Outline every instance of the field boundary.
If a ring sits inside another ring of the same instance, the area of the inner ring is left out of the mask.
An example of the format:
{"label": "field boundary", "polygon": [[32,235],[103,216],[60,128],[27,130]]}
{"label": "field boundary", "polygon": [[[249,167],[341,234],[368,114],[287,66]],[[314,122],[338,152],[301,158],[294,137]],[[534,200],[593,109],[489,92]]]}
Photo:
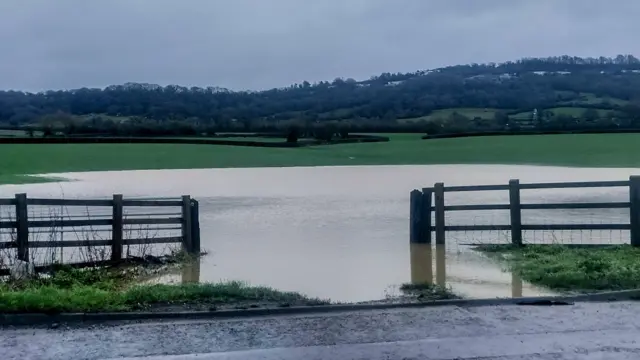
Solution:
{"label": "field boundary", "polygon": [[640,289],[577,295],[510,298],[437,300],[428,302],[412,303],[377,304],[346,304],[250,309],[210,311],[158,312],[87,313],[65,313],[55,314],[33,313],[0,314],[0,327],[15,326],[37,326],[59,324],[98,323],[155,320],[189,320],[206,319],[217,320],[271,316],[283,316],[323,314],[334,313],[364,311],[438,307],[447,306],[470,307],[493,306],[539,306],[572,305],[576,302],[613,302],[637,300],[640,296]]}
{"label": "field boundary", "polygon": [[478,137],[501,136],[543,135],[559,135],[582,134],[607,134],[640,133],[640,129],[584,129],[580,130],[533,130],[511,131],[494,131],[480,132],[458,133],[451,133],[427,135],[422,136],[422,140],[450,139],[453,138]]}
{"label": "field boundary", "polygon": [[286,142],[286,138],[281,142],[272,142],[248,140],[229,140],[206,138],[199,138],[195,137],[191,138],[135,137],[46,137],[42,138],[18,137],[0,137],[0,144],[127,144],[182,144],[215,145],[246,146],[255,147],[288,148],[295,148],[311,146],[373,142],[387,142],[391,140],[387,137],[368,135],[363,136],[357,135],[353,135],[348,138],[325,141],[319,140],[308,140],[302,139],[296,142]]}

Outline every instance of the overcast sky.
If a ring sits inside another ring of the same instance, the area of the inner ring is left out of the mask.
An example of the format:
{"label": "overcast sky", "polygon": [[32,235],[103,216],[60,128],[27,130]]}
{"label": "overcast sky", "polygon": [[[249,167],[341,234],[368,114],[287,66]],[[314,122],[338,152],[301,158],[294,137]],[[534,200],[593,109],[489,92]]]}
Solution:
{"label": "overcast sky", "polygon": [[190,86],[220,86],[237,90],[279,87],[302,81],[332,80],[336,77],[363,79],[382,72],[404,72],[462,63],[512,60],[526,56],[571,55],[585,56],[614,55],[621,53],[639,54],[640,0],[260,0],[0,0],[0,88],[32,91],[86,87],[101,87],[128,82],[141,82]]}

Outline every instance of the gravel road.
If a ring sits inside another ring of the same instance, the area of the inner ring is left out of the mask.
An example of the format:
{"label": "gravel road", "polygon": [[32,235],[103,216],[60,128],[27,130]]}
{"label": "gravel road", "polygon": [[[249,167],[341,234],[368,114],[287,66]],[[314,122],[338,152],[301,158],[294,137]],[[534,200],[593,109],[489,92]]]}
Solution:
{"label": "gravel road", "polygon": [[467,308],[450,307],[288,316],[264,317],[250,319],[127,323],[48,328],[9,328],[0,330],[0,356],[3,360],[16,359],[130,359],[134,358],[148,360],[267,359],[496,359],[504,360],[527,359],[604,359],[611,360],[640,358],[640,324],[636,321],[640,303],[621,302],[617,303],[584,303],[571,306],[494,306]]}

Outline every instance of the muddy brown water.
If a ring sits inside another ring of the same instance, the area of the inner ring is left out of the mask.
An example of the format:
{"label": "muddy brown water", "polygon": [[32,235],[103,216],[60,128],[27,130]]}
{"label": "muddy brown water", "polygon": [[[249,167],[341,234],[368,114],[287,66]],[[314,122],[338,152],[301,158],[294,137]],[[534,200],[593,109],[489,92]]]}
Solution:
{"label": "muddy brown water", "polygon": [[[27,192],[30,197],[104,198],[118,192],[131,197],[159,197],[189,194],[200,201],[201,244],[210,253],[188,274],[167,275],[163,281],[180,281],[184,278],[202,281],[237,280],[339,301],[363,301],[380,299],[398,293],[397,287],[404,282],[432,280],[452,287],[455,292],[467,297],[480,298],[518,295],[529,296],[549,293],[503,271],[500,265],[470,249],[467,244],[509,242],[508,234],[501,232],[471,232],[447,234],[447,248],[429,249],[418,246],[410,247],[408,235],[409,193],[412,189],[431,186],[441,181],[449,185],[506,184],[509,179],[517,178],[524,182],[623,180],[640,171],[636,169],[601,169],[518,166],[470,165],[374,166],[133,171],[48,174],[72,180],[67,182],[0,186],[0,197],[10,197],[19,192]],[[586,223],[628,222],[628,209],[574,210],[530,211],[523,214],[524,223]],[[623,188],[596,189],[528,190],[522,193],[522,202],[560,202],[625,201],[628,189]],[[574,231],[570,232],[524,232],[526,242],[603,243],[621,243],[629,240],[625,231]],[[446,215],[448,224],[508,224],[508,211],[489,212],[459,212]],[[508,193],[503,192],[447,193],[447,204],[508,203]]]}

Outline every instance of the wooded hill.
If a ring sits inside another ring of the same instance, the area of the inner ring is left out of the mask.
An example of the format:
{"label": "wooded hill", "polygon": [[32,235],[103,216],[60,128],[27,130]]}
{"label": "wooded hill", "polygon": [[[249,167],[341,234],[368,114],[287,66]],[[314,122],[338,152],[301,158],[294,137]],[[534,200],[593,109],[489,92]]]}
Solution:
{"label": "wooded hill", "polygon": [[304,82],[284,88],[261,91],[235,91],[214,87],[203,88],[130,83],[99,89],[88,88],[30,93],[19,91],[0,91],[0,125],[7,127],[19,127],[27,125],[62,126],[77,131],[109,132],[118,127],[163,127],[181,132],[187,129],[219,131],[259,131],[290,127],[294,124],[305,127],[329,124],[365,131],[386,131],[390,130],[442,132],[478,131],[489,130],[603,128],[640,128],[640,60],[630,55],[620,55],[614,58],[583,58],[567,56],[525,59],[497,64],[471,64],[405,73],[384,73],[362,81],[341,78],[315,83]]}

